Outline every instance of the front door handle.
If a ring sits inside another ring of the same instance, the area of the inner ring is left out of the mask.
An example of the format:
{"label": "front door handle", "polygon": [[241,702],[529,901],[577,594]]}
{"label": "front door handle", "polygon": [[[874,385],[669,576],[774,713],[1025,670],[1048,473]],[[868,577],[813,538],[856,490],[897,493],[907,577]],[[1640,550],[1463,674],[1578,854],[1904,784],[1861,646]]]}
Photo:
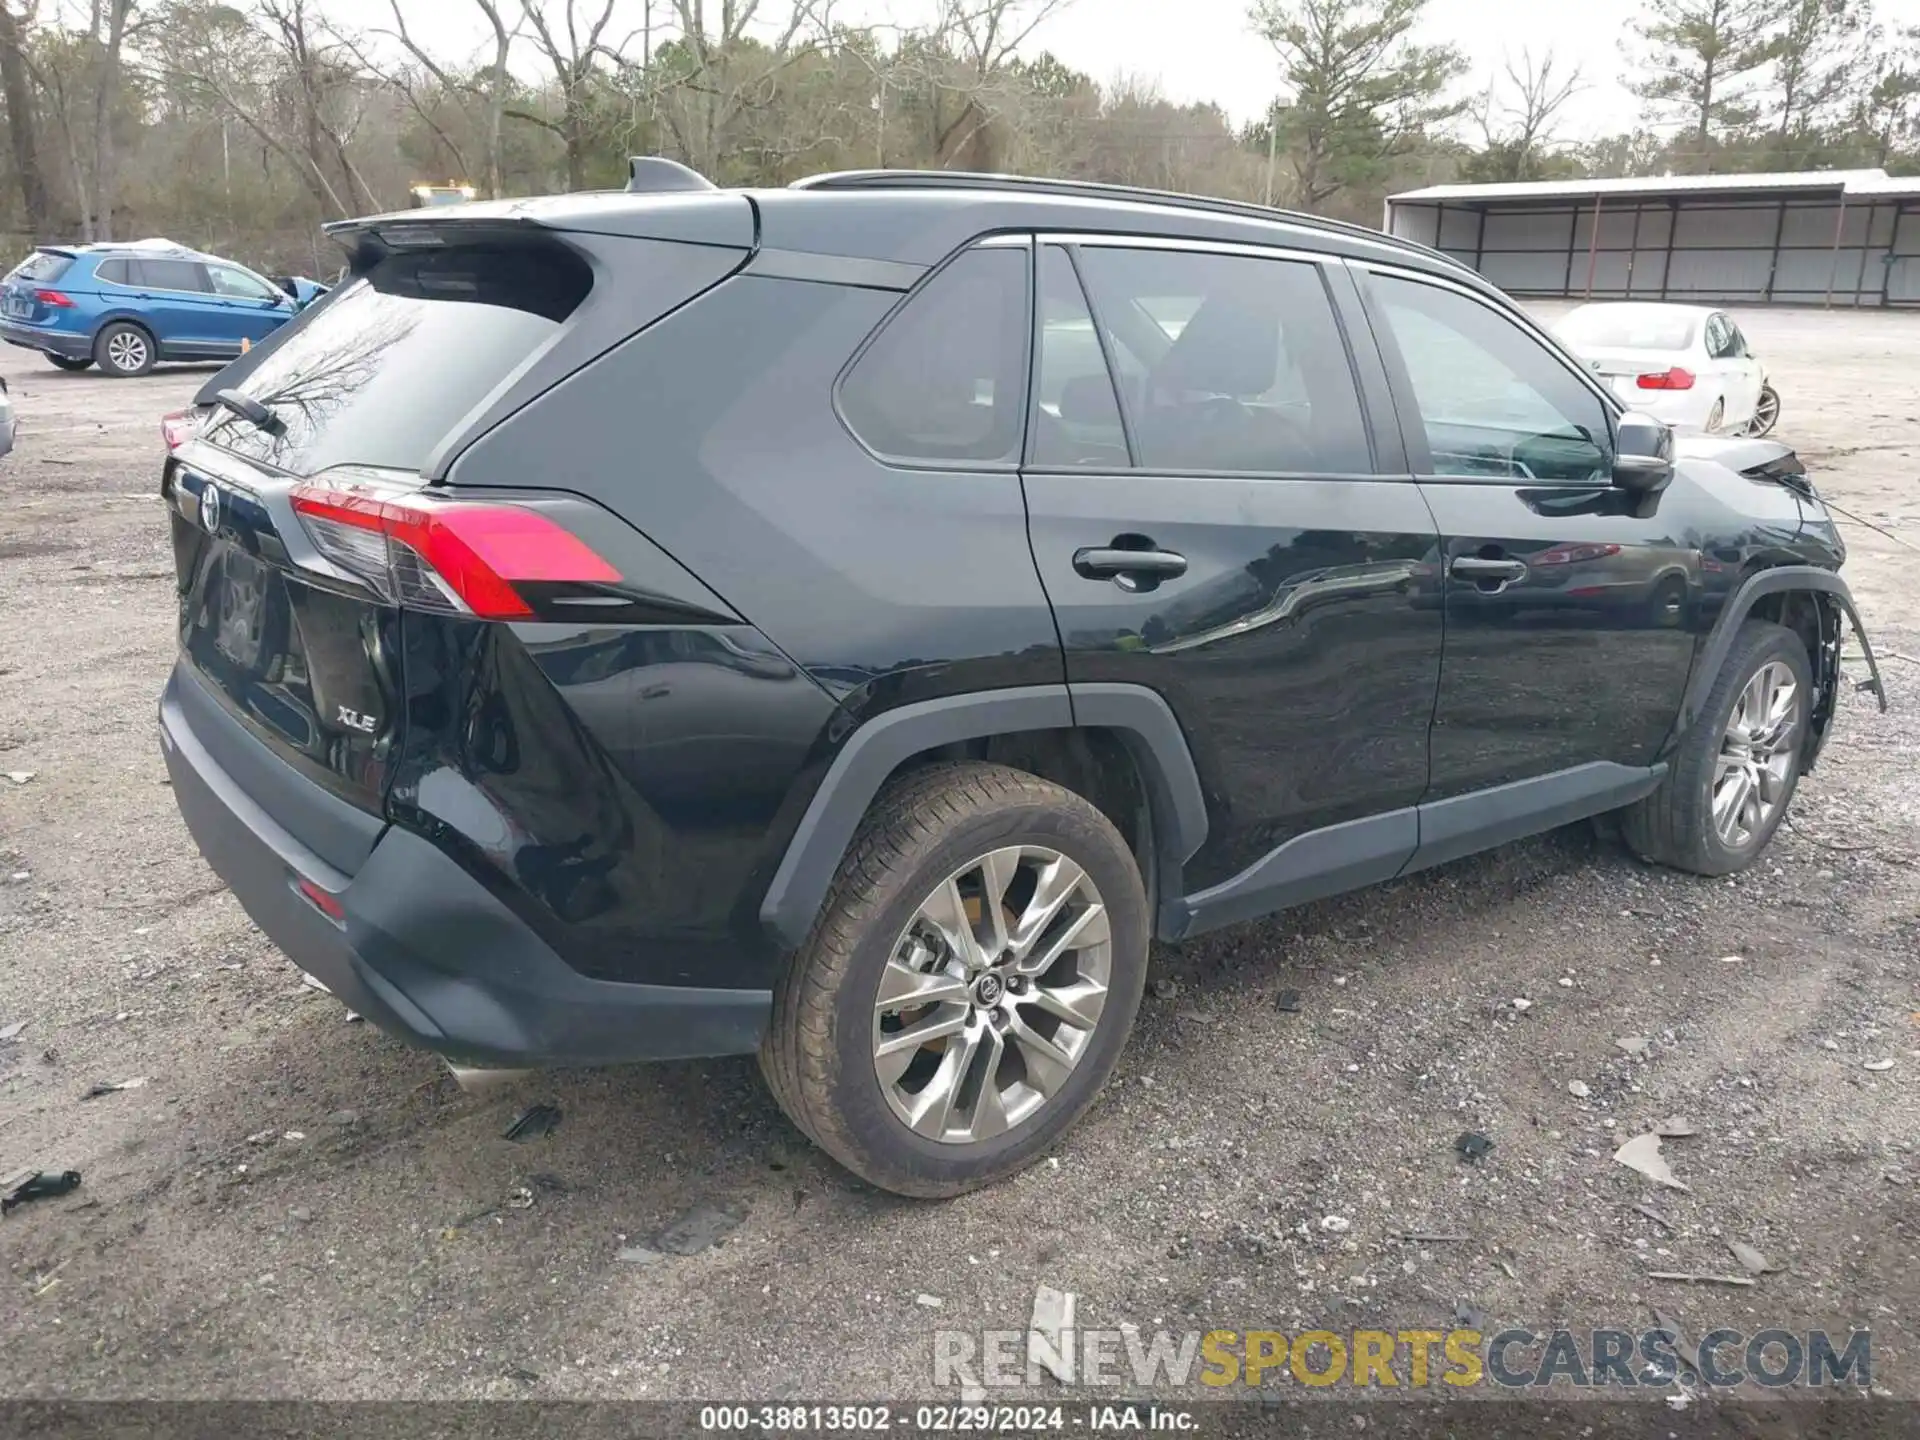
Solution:
{"label": "front door handle", "polygon": [[1158,582],[1184,575],[1189,567],[1186,557],[1175,552],[1156,549],[1133,549],[1106,547],[1091,547],[1078,549],[1073,556],[1073,568],[1083,578]]}
{"label": "front door handle", "polygon": [[1526,575],[1528,567],[1522,561],[1510,559],[1493,559],[1476,556],[1459,556],[1450,561],[1449,573],[1456,578],[1478,582],[1492,581],[1507,582],[1518,581]]}

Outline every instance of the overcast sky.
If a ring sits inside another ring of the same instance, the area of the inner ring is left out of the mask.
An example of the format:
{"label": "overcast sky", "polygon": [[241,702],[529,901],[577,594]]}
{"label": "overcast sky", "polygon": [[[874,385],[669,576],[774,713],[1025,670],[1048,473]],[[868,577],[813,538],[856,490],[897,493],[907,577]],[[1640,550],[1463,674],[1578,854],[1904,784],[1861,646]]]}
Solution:
{"label": "overcast sky", "polygon": [[[1105,83],[1123,74],[1153,81],[1169,100],[1217,100],[1237,121],[1259,116],[1279,87],[1276,57],[1248,25],[1248,0],[1074,0],[1036,31],[1026,50],[1050,50],[1067,64]],[[1451,41],[1469,55],[1475,86],[1523,48],[1580,62],[1588,87],[1563,111],[1562,138],[1579,139],[1631,128],[1641,120],[1642,105],[1625,89],[1621,43],[1641,9],[1640,0],[1429,0],[1421,38]],[[471,0],[400,0],[418,39],[452,50],[478,46],[484,34]],[[837,0],[835,18],[855,23],[925,21],[929,0]],[[391,25],[390,0],[331,0],[322,8],[365,26]],[[1920,25],[1920,0],[1877,0],[1877,14],[1889,25]],[[620,9],[608,36],[616,41],[638,26],[647,0],[616,0]],[[671,13],[670,0],[652,0],[655,22],[662,25]],[[786,12],[784,0],[762,0],[763,13]],[[576,0],[579,13],[597,12],[600,0]],[[531,54],[523,54],[515,68],[531,71]],[[556,16],[566,0],[545,0]]]}

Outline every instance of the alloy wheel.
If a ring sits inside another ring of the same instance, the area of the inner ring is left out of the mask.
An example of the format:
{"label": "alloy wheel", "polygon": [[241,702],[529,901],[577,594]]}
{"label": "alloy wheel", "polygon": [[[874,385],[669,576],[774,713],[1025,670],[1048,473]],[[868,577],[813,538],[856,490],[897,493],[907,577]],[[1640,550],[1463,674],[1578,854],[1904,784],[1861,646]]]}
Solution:
{"label": "alloy wheel", "polygon": [[1802,699],[1801,690],[1789,665],[1770,660],[1749,679],[1734,707],[1722,739],[1713,782],[1712,817],[1720,841],[1732,850],[1744,849],[1771,824],[1784,801],[1795,762],[1793,747]]}
{"label": "alloy wheel", "polygon": [[130,331],[123,331],[110,337],[107,346],[108,358],[115,368],[126,371],[140,370],[145,364],[148,352],[145,340],[137,334]]}
{"label": "alloy wheel", "polygon": [[1745,428],[1743,433],[1752,437],[1760,437],[1769,433],[1778,420],[1780,402],[1777,393],[1770,386],[1762,391],[1752,419]]}
{"label": "alloy wheel", "polygon": [[1073,859],[1041,845],[998,848],[953,872],[923,900],[891,951],[876,996],[871,1045],[876,1076],[892,1113],[918,1135],[956,1146],[990,1140],[1029,1119],[1057,1094],[1087,1052],[1107,1001],[1112,971],[1112,942],[1106,907],[1090,877]]}

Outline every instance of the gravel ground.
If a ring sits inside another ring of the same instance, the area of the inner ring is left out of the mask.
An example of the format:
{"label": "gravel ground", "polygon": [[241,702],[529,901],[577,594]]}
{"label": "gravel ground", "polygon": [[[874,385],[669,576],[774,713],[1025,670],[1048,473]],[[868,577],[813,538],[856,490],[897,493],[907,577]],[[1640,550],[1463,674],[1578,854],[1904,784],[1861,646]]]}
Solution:
{"label": "gravel ground", "polygon": [[[1715,883],[1645,868],[1588,825],[1156,954],[1154,989],[1115,1083],[1054,1159],[996,1190],[939,1206],[900,1202],[850,1182],[783,1121],[746,1060],[546,1075],[467,1095],[436,1061],[349,1019],[262,939],[200,859],[175,812],[154,737],[154,704],[173,654],[171,566],[156,489],[159,415],[184,403],[204,371],[114,383],[9,351],[0,361],[24,420],[19,449],[0,472],[0,773],[0,841],[0,1027],[25,1023],[0,1049],[0,1167],[84,1171],[80,1193],[25,1206],[1,1223],[0,1391],[36,1397],[929,1397],[935,1327],[1024,1327],[1037,1282],[1077,1292],[1081,1324],[1175,1329],[1445,1326],[1463,1304],[1500,1326],[1646,1325],[1653,1304],[1690,1330],[1871,1326],[1876,1384],[1920,1400],[1920,804],[1920,575],[1912,550],[1852,525],[1850,580],[1885,661],[1895,713],[1855,696],[1766,861],[1750,875]],[[1920,546],[1920,315],[1742,314],[1786,398],[1782,427],[1839,502]],[[720,1247],[641,1266],[617,1254],[702,1203],[729,1208],[741,1221]],[[1678,1112],[1699,1128],[1666,1152],[1690,1193],[1654,1190],[1609,1157],[1623,1138]],[[1748,1241],[1785,1269],[1746,1290],[1650,1281],[1649,1270],[1735,1272],[1728,1239]],[[565,1115],[549,1138],[509,1144],[502,1128],[535,1100]],[[1494,1137],[1492,1155],[1466,1166],[1452,1148],[1466,1129]],[[92,1084],[146,1078],[145,1085],[83,1101]],[[1409,1245],[1406,1230],[1466,1237]]]}

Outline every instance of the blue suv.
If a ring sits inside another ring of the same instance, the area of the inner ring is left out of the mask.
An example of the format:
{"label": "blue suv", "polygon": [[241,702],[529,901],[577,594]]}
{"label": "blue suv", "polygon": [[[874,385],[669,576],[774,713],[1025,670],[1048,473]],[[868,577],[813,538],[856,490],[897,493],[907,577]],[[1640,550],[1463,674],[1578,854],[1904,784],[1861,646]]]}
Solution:
{"label": "blue suv", "polygon": [[296,314],[300,303],[284,290],[236,263],[171,245],[110,243],[93,245],[40,247],[0,283],[0,337],[12,344],[42,352],[59,368],[77,371],[97,363],[106,375],[123,378],[145,374],[159,361],[227,360],[239,354],[247,342],[259,342]]}

